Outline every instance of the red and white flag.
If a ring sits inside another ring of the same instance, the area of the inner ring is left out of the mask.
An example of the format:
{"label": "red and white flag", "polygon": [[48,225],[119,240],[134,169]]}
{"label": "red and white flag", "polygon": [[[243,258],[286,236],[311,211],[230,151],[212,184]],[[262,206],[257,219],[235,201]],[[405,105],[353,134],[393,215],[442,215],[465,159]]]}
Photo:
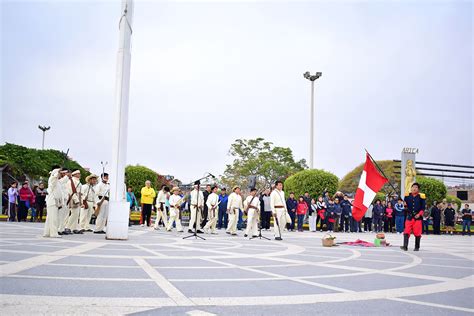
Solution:
{"label": "red and white flag", "polygon": [[357,191],[355,197],[353,204],[352,216],[356,221],[360,221],[375,197],[377,192],[382,188],[384,184],[389,181],[379,173],[371,159],[368,153],[366,155],[366,160]]}

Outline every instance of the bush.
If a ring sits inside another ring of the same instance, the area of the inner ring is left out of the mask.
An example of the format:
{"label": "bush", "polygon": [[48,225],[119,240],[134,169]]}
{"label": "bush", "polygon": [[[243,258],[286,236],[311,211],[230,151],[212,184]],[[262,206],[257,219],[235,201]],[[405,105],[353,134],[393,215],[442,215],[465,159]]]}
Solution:
{"label": "bush", "polygon": [[285,192],[288,196],[290,192],[294,192],[296,196],[303,195],[307,190],[311,197],[316,197],[322,194],[325,189],[327,189],[331,196],[337,191],[339,181],[338,177],[331,173],[323,170],[313,169],[309,170],[305,170],[298,172],[292,176],[288,177],[284,183],[285,187]]}
{"label": "bush", "polygon": [[452,203],[457,205],[457,208],[454,208],[458,211],[460,211],[462,206],[462,201],[458,198],[455,196],[450,195],[446,195],[446,200],[448,203]]}
{"label": "bush", "polygon": [[436,201],[440,202],[446,197],[447,191],[446,187],[442,181],[432,178],[418,176],[417,181],[420,185],[420,192],[426,194],[426,201],[429,205],[433,205],[433,202]]}
{"label": "bush", "polygon": [[160,188],[162,184],[161,178],[155,171],[143,166],[137,165],[135,166],[127,166],[125,170],[125,180],[127,187],[131,187],[139,203],[140,201],[140,196],[141,196],[140,192],[142,187],[144,187],[146,179],[151,181],[151,185],[157,193]]}

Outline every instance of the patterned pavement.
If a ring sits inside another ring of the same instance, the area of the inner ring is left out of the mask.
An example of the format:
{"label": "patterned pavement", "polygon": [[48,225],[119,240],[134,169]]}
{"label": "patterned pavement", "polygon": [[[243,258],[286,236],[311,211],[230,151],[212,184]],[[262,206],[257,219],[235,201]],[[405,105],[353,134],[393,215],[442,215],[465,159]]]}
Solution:
{"label": "patterned pavement", "polygon": [[[322,233],[285,232],[283,242],[242,238],[243,232],[237,237],[232,237],[219,230],[219,235],[205,236],[208,240],[182,239],[187,233],[169,233],[138,227],[131,227],[129,241],[106,241],[103,235],[86,234],[69,236],[59,239],[41,238],[43,225],[35,223],[4,223],[0,224],[0,302],[3,315],[27,315],[46,314],[79,315],[89,314],[186,315],[300,315],[305,314],[344,315],[414,315],[435,314],[472,315],[474,311],[474,249],[472,236],[423,236],[421,252],[413,252],[413,239],[408,252],[399,251],[402,236],[390,233],[387,239],[395,246],[383,248],[365,248],[346,246],[327,248],[321,246]],[[373,242],[374,234],[336,234],[338,241],[353,241],[358,238]],[[272,232],[263,232],[268,238]]]}

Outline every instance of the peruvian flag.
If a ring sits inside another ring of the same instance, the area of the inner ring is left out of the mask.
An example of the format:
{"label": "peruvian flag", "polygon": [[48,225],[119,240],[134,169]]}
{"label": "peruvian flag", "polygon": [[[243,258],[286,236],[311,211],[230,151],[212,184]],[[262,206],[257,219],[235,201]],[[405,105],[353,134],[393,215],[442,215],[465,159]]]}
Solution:
{"label": "peruvian flag", "polygon": [[377,192],[382,188],[384,184],[389,181],[379,173],[371,159],[368,153],[366,155],[366,160],[357,191],[355,197],[353,204],[353,208],[352,213],[353,217],[356,221],[360,221],[363,216],[375,197]]}

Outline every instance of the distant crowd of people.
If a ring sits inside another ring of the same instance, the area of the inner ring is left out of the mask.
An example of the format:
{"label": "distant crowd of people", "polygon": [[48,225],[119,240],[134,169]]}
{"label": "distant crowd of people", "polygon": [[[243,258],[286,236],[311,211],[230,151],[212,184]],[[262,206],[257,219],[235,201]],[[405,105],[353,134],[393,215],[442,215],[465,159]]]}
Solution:
{"label": "distant crowd of people", "polygon": [[8,216],[9,221],[27,222],[29,211],[31,211],[30,221],[41,221],[45,212],[47,191],[45,188],[45,184],[41,182],[37,185],[35,185],[31,188],[29,181],[24,181],[19,189],[16,181],[10,184],[10,188],[4,188],[2,192],[2,206],[3,204],[2,214]]}

